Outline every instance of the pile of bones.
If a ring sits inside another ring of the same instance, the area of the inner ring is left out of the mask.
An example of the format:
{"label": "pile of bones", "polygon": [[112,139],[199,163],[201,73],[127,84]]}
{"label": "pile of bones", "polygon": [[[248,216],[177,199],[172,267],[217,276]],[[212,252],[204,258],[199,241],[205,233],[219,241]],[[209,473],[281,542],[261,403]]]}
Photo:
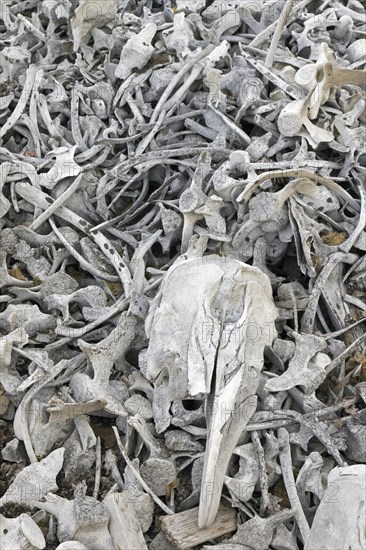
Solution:
{"label": "pile of bones", "polygon": [[[3,550],[42,549],[104,550],[138,548],[172,550],[181,547],[160,523],[183,512],[196,514],[197,548],[224,550],[364,549],[366,433],[366,259],[365,112],[366,16],[359,0],[213,0],[4,0],[0,6],[0,365],[1,397],[0,536]],[[204,538],[224,509],[235,514],[235,528]],[[340,498],[330,498],[333,486]]]}

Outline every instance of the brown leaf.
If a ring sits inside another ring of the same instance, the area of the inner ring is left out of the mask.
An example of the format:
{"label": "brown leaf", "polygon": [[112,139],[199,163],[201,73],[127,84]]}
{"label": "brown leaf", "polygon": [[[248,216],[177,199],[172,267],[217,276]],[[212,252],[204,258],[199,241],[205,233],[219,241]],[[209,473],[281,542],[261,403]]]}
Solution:
{"label": "brown leaf", "polygon": [[27,278],[18,266],[14,266],[11,270],[9,270],[10,275],[14,277],[19,280],[29,282]]}
{"label": "brown leaf", "polygon": [[321,235],[321,238],[325,244],[332,246],[336,246],[342,244],[347,238],[347,234],[344,232],[340,233],[336,232],[331,232]]}

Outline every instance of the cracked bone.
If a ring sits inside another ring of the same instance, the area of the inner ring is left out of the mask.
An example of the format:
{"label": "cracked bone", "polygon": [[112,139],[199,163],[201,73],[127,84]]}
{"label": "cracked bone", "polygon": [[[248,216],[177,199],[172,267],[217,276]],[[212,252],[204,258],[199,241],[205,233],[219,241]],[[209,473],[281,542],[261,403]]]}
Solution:
{"label": "cracked bone", "polygon": [[115,74],[117,78],[126,79],[133,71],[134,68],[142,69],[149,60],[154,50],[154,48],[151,43],[157,31],[157,27],[155,23],[150,23],[139,33],[131,37],[124,46],[122,50],[119,65],[117,66]]}
{"label": "cracked bone", "polygon": [[33,505],[37,499],[41,498],[46,494],[57,490],[56,478],[62,467],[63,461],[64,449],[60,448],[55,450],[45,458],[39,462],[28,466],[18,473],[13,483],[11,483],[6,492],[0,499],[0,507],[9,502],[18,503],[24,503],[29,505]]}
{"label": "cracked bone", "polygon": [[159,206],[161,211],[162,227],[163,225],[164,236],[160,236],[160,243],[162,247],[163,252],[166,253],[169,251],[174,241],[178,239],[182,228],[182,218],[178,213],[173,210],[165,208],[161,203]]}
{"label": "cracked bone", "polygon": [[347,449],[345,453],[346,457],[356,462],[362,463],[364,461],[365,449],[366,433],[365,416],[366,412],[364,408],[360,413],[357,420],[352,418],[347,422],[346,427],[346,437]]}
{"label": "cracked bone", "polygon": [[282,523],[275,528],[274,533],[271,544],[274,550],[298,550],[298,547],[296,539],[296,532],[294,529],[290,530]]}
{"label": "cracked bone", "polygon": [[58,525],[57,530],[58,539],[62,542],[73,539],[80,543],[85,545],[90,550],[113,550],[114,546],[111,536],[108,529],[108,524],[110,520],[110,514],[105,504],[83,494],[87,484],[79,484],[75,490],[75,498],[71,500],[49,493],[45,497],[45,501],[34,503],[37,507],[48,512],[57,518]]}
{"label": "cracked bone", "polygon": [[[278,317],[273,301],[269,278],[258,269],[232,259],[211,255],[202,258],[176,262],[168,271],[162,282],[161,290],[153,300],[145,325],[146,333],[150,340],[146,355],[146,378],[154,380],[156,388],[165,387],[168,396],[165,405],[169,410],[169,402],[187,397],[206,398],[206,413],[208,432],[199,516],[199,527],[210,525],[214,520],[219,506],[223,482],[230,457],[246,424],[256,409],[257,401],[256,392],[263,363],[264,345],[270,345],[275,335],[274,320]],[[169,412],[156,407],[153,402],[154,419]]]}
{"label": "cracked bone", "polygon": [[75,11],[75,14],[71,21],[71,27],[74,45],[74,52],[78,51],[85,36],[95,27],[102,27],[115,19],[117,6],[117,0],[82,0],[79,4]]}
{"label": "cracked bone", "polygon": [[22,72],[29,66],[31,54],[27,48],[11,45],[13,46],[7,47],[3,47],[1,54],[1,62],[3,70],[2,74],[2,78],[9,78],[10,80],[17,79]]}

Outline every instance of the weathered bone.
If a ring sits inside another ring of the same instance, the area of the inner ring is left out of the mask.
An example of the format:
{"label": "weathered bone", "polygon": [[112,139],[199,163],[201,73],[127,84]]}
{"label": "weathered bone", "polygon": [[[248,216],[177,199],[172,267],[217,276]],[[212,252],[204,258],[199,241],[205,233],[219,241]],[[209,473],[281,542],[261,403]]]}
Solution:
{"label": "weathered bone", "polygon": [[0,514],[1,544],[3,550],[12,550],[16,548],[20,550],[29,550],[30,548],[45,549],[46,543],[42,531],[30,516],[24,513],[18,517],[14,518],[7,518]]}
{"label": "weathered bone", "polygon": [[[162,287],[151,308],[146,323],[146,329],[150,341],[146,356],[146,376],[155,381],[156,386],[168,384],[171,400],[188,396],[201,396],[209,394],[206,405],[208,424],[208,438],[201,498],[199,521],[201,526],[210,524],[214,519],[220,499],[221,488],[228,462],[243,428],[254,412],[256,405],[255,389],[258,383],[258,376],[263,360],[263,347],[275,337],[273,323],[276,316],[267,277],[257,269],[230,259],[221,260],[216,256],[207,256],[204,261],[190,260],[178,263],[169,270]],[[184,325],[193,321],[194,336],[183,340],[180,336],[173,346],[171,329],[176,325],[175,333],[185,335]],[[262,322],[258,316],[257,301],[264,291],[266,296],[266,314]],[[224,305],[223,297],[231,294],[236,297],[236,303]],[[195,301],[183,299],[183,287],[190,297],[193,292],[198,296]],[[184,323],[178,315],[183,303],[185,307]],[[249,325],[253,325],[256,332],[255,338],[248,334]],[[199,277],[201,281],[199,289],[194,285],[195,277]],[[231,395],[233,384],[238,384],[240,388]],[[164,350],[161,346],[164,341],[169,346]],[[244,359],[239,358],[240,349],[244,354]],[[211,487],[219,489],[210,495]],[[169,382],[163,382],[164,373]],[[205,361],[201,359],[205,349]],[[154,416],[158,413],[155,407]],[[181,290],[176,294],[178,286]],[[190,310],[186,310],[190,302]]]}

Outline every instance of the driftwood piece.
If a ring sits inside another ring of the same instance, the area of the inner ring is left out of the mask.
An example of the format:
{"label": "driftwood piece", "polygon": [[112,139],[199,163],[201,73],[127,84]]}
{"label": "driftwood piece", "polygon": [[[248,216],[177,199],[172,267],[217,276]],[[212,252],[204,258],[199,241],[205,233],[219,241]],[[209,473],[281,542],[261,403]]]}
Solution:
{"label": "driftwood piece", "polygon": [[210,526],[202,528],[198,528],[198,507],[169,516],[161,518],[161,526],[169,541],[175,544],[179,550],[183,550],[191,548],[197,545],[235,531],[237,525],[236,512],[228,507],[220,506],[215,521]]}

